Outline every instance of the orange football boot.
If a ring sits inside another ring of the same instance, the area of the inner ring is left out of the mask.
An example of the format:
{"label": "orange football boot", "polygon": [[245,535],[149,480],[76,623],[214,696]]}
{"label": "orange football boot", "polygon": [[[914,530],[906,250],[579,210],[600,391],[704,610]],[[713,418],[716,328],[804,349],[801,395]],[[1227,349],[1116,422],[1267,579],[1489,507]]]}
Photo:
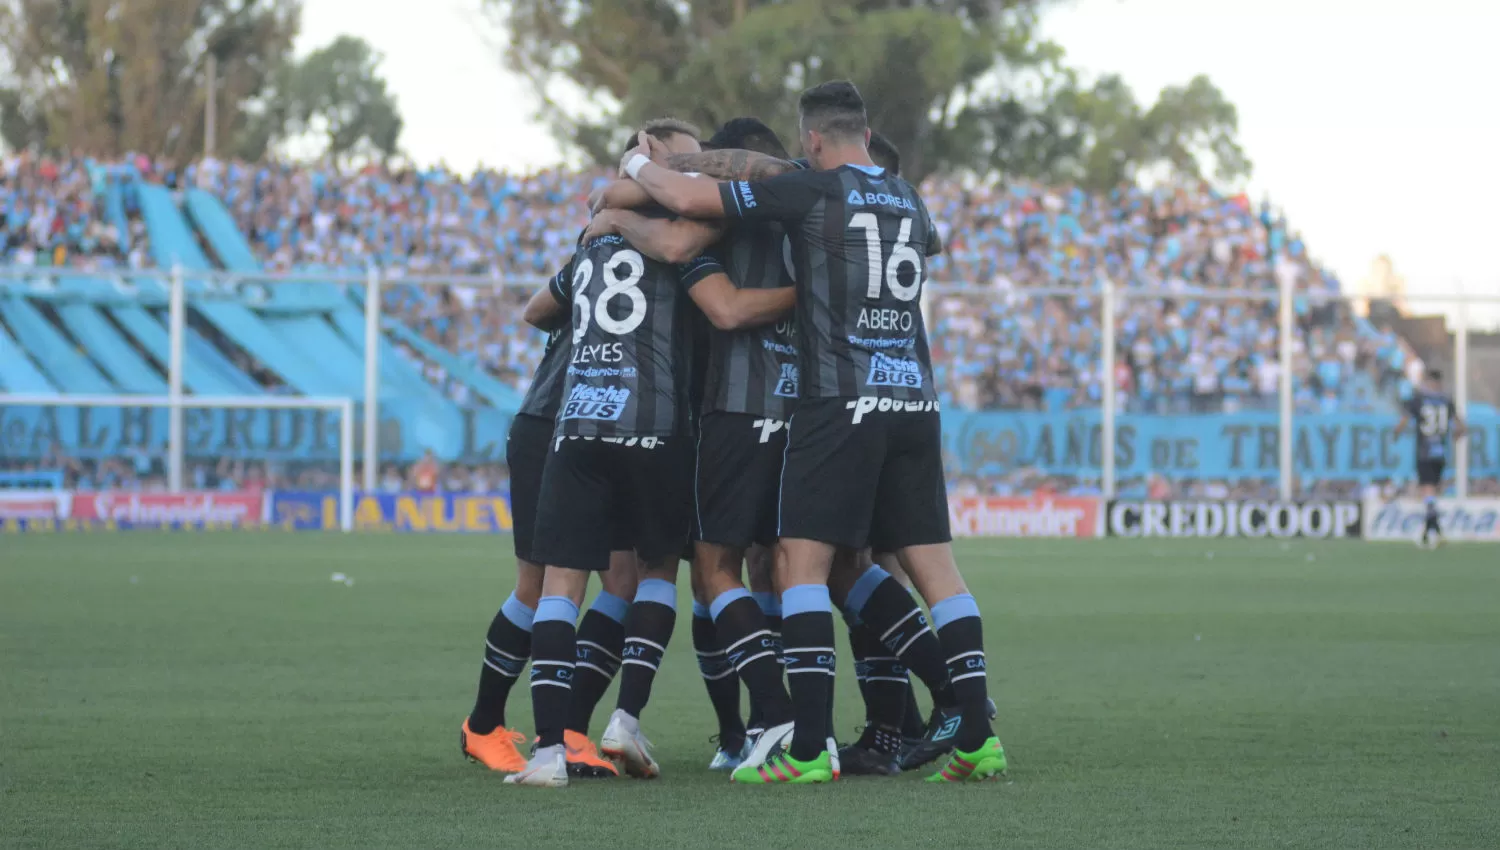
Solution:
{"label": "orange football boot", "polygon": [[573,776],[596,778],[618,777],[618,770],[614,764],[601,756],[595,744],[585,735],[568,729],[564,734],[564,740],[569,774]]}
{"label": "orange football boot", "polygon": [[471,760],[480,762],[490,769],[510,773],[519,772],[527,766],[527,759],[519,752],[518,745],[525,742],[526,737],[521,733],[502,726],[483,736],[470,730],[467,717],[461,728],[461,747],[464,754]]}

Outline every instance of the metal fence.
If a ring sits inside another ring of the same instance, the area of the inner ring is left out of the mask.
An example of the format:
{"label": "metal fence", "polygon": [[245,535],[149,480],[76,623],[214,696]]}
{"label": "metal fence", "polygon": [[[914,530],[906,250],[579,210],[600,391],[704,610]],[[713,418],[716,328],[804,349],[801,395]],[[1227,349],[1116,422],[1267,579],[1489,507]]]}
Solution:
{"label": "metal fence", "polygon": [[[1302,291],[1288,275],[1272,290],[1236,290],[1120,287],[1103,278],[1089,288],[1007,288],[929,284],[922,302],[935,347],[985,342],[989,321],[1028,310],[1087,338],[1087,367],[1074,370],[1081,385],[1065,412],[1040,419],[1038,412],[998,414],[966,409],[977,401],[959,398],[945,406],[945,432],[950,424],[956,439],[1026,442],[1029,424],[1081,429],[1082,450],[1067,474],[1096,481],[1100,494],[1113,497],[1120,488],[1122,469],[1135,479],[1165,469],[1223,468],[1228,454],[1275,454],[1274,470],[1262,469],[1262,481],[1274,477],[1281,499],[1291,499],[1327,465],[1307,460],[1348,450],[1355,468],[1361,451],[1395,452],[1389,430],[1365,432],[1350,424],[1348,433],[1298,433],[1297,383],[1307,352],[1299,352],[1298,313],[1352,300],[1341,293]],[[374,269],[364,274],[239,275],[181,270],[87,273],[64,269],[11,269],[0,269],[0,293],[7,297],[64,303],[75,300],[165,308],[168,340],[166,463],[171,490],[183,488],[186,447],[184,411],[195,406],[184,379],[188,372],[189,306],[200,312],[225,303],[246,306],[269,322],[287,323],[280,339],[295,350],[298,332],[286,317],[362,313],[358,343],[348,320],[343,323],[344,338],[359,360],[361,390],[304,394],[351,396],[361,404],[361,486],[374,491],[378,482],[383,428],[398,427],[407,443],[456,440],[455,429],[463,431],[463,445],[503,443],[503,434],[484,433],[509,420],[504,380],[455,360],[449,366],[467,371],[455,381],[484,388],[465,400],[460,418],[429,416],[410,381],[402,386],[380,353],[395,339],[441,357],[427,346],[435,343],[383,313],[384,298],[408,287],[446,287],[449,292],[511,291],[514,305],[543,281],[537,278],[500,279],[453,275],[386,277]],[[1224,309],[1274,311],[1277,382],[1274,409],[1237,412],[1167,409],[1144,415],[1123,404],[1116,379],[1121,353],[1120,329],[1136,304],[1227,305]],[[1445,307],[1454,323],[1448,345],[1452,389],[1459,414],[1468,419],[1471,376],[1468,318],[1473,307],[1500,305],[1500,295],[1452,294],[1421,295],[1422,303]],[[1467,495],[1471,478],[1469,441],[1456,442],[1453,483],[1460,496]],[[1484,434],[1482,478],[1490,479],[1500,463],[1500,427]],[[1001,445],[993,453],[998,462],[1036,462],[1043,455]],[[944,338],[946,314],[968,319],[969,339]],[[1184,421],[1204,433],[1218,423],[1222,434],[1212,441],[1180,437]],[[1394,420],[1388,403],[1383,411],[1364,414],[1389,426]],[[999,429],[1002,421],[1018,423],[1010,439]],[[1380,480],[1378,474],[1356,469],[1360,480]],[[987,318],[964,317],[966,304]],[[1133,444],[1131,438],[1149,432],[1157,435]],[[993,372],[1004,357],[990,357]],[[1024,339],[1023,325],[1011,332]]]}

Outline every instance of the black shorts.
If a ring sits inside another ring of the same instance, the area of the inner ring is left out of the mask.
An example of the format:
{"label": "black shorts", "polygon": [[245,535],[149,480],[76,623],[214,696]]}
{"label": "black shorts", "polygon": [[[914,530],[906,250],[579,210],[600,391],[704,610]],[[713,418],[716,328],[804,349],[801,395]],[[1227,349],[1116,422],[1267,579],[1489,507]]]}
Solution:
{"label": "black shorts", "polygon": [[712,412],[702,416],[696,448],[695,539],[736,549],[745,549],[754,543],[769,545],[775,541],[780,476],[787,438],[785,423],[746,413]]}
{"label": "black shorts", "polygon": [[[544,468],[552,447],[555,427],[553,420],[521,413],[513,418],[506,445],[506,459],[508,467],[514,550],[517,559],[536,564],[542,563],[533,556],[534,537]],[[632,543],[628,511],[617,511],[611,520],[611,550],[630,550]]]}
{"label": "black shorts", "polygon": [[[691,443],[685,436],[611,441],[599,439],[554,439],[542,480],[533,545],[534,561],[545,565],[592,571],[608,570],[610,551],[624,548],[633,549],[642,560],[653,561],[680,555],[686,545],[691,519]],[[626,541],[618,536],[626,531]]]}
{"label": "black shorts", "polygon": [[860,549],[872,544],[881,551],[951,541],[943,464],[940,415],[934,402],[898,402],[869,398],[821,398],[801,401],[791,420],[780,489],[779,537],[813,540]]}
{"label": "black shorts", "polygon": [[525,414],[513,417],[506,444],[506,461],[508,466],[514,549],[517,559],[535,563],[532,552],[538,501],[545,464],[551,445],[554,428],[553,420]]}
{"label": "black shorts", "polygon": [[1418,484],[1422,486],[1437,486],[1441,484],[1445,468],[1445,459],[1441,458],[1434,459],[1421,459],[1417,461],[1416,466]]}

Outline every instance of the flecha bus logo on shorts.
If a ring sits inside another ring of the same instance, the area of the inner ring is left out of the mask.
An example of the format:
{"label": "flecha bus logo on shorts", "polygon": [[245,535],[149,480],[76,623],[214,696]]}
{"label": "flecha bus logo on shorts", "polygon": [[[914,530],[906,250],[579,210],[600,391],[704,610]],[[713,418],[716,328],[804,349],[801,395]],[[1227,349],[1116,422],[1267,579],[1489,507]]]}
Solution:
{"label": "flecha bus logo on shorts", "polygon": [[940,411],[940,404],[936,401],[906,401],[866,396],[846,401],[846,409],[854,411],[852,419],[853,424],[859,424],[866,414],[874,411],[885,412],[929,412]]}
{"label": "flecha bus logo on shorts", "polygon": [[562,419],[585,419],[609,421],[618,421],[621,417],[632,393],[629,389],[615,386],[593,387],[580,385],[573,387],[563,407]]}
{"label": "flecha bus logo on shorts", "polygon": [[915,388],[921,388],[923,381],[920,364],[915,360],[896,358],[877,352],[871,354],[868,374],[866,384],[872,386],[885,386]]}

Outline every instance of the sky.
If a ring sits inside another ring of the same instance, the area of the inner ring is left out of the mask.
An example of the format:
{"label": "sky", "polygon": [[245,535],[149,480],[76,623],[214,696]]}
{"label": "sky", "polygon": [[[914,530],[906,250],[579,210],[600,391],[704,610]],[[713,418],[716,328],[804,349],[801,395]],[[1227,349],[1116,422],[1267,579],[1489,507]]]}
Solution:
{"label": "sky", "polygon": [[[1500,26],[1500,3],[1483,0],[1199,0],[1074,0],[1047,16],[1044,34],[1064,47],[1072,64],[1092,73],[1118,72],[1146,104],[1163,88],[1205,72],[1239,109],[1241,142],[1256,166],[1248,187],[1252,198],[1269,197],[1302,233],[1312,252],[1353,290],[1378,255],[1389,254],[1412,294],[1483,293],[1500,298],[1496,199],[1500,199],[1500,114],[1493,86],[1500,80],[1500,53],[1492,45]],[[429,0],[419,6],[406,0],[306,0],[297,51],[304,54],[344,33],[364,37],[387,57],[383,69],[406,120],[401,146],[420,164],[443,162],[465,171],[480,163],[523,169],[556,164],[564,154],[545,127],[533,120],[537,105],[527,82],[504,71],[500,56],[504,34],[485,19],[476,0]],[[1489,325],[1500,309],[1483,310]]]}

